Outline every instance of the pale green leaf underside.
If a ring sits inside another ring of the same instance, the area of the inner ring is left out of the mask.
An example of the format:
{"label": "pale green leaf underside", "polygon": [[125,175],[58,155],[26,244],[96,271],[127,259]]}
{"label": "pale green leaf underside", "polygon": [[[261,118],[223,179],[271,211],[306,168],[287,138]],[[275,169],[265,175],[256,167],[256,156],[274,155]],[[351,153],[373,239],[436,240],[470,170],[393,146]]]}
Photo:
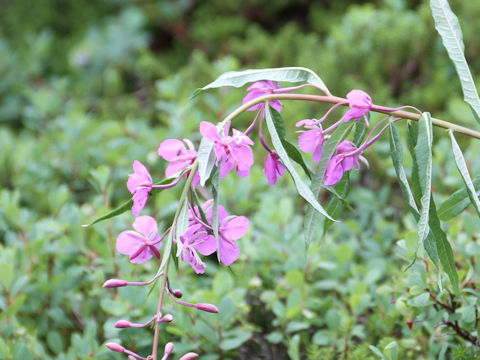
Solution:
{"label": "pale green leaf underside", "polygon": [[464,54],[464,47],[460,25],[456,16],[452,11],[447,0],[430,0],[430,5],[432,10],[432,14],[435,22],[435,26],[441,37],[448,54],[455,66],[460,79],[464,95],[464,99],[473,109],[478,116],[480,116],[480,99],[472,76]]}
{"label": "pale green leaf underside", "polygon": [[429,113],[423,113],[421,119],[419,119],[419,128],[417,142],[415,149],[418,167],[419,180],[422,193],[420,213],[420,217],[418,221],[418,232],[421,243],[426,239],[429,229],[429,214],[431,194],[432,162],[432,128],[431,117]]}
{"label": "pale green leaf underside", "polygon": [[200,185],[204,186],[209,177],[212,171],[215,164],[215,155],[213,149],[214,143],[208,139],[204,137],[202,137],[199,147],[197,158],[198,164],[198,169],[200,180]]}
{"label": "pale green leaf underside", "polygon": [[[338,144],[346,137],[353,127],[353,123],[342,123],[333,133],[329,139],[325,142],[323,146],[321,159],[313,176],[310,188],[313,194],[318,198],[319,193],[324,181],[324,176],[328,162],[333,155]],[[306,241],[308,245],[313,239],[320,219],[318,217],[317,213],[311,206],[307,206],[307,208],[304,223]]]}
{"label": "pale green leaf underside", "polygon": [[267,103],[265,116],[267,127],[269,131],[273,145],[283,163],[291,175],[295,183],[298,193],[320,213],[324,216],[328,218],[333,221],[336,221],[331,218],[325,210],[318,202],[316,198],[309,187],[305,184],[296,171],[286,151],[283,146],[280,138],[275,127],[270,110],[270,108]]}
{"label": "pale green leaf underside", "polygon": [[221,75],[213,82],[196,91],[192,96],[193,97],[197,95],[199,91],[227,86],[240,87],[248,83],[263,80],[280,81],[296,83],[297,82],[304,82],[309,83],[320,88],[330,95],[329,90],[319,76],[309,69],[301,67],[284,67],[282,68],[254,69],[228,72]]}
{"label": "pale green leaf underside", "polygon": [[[438,211],[438,214],[441,220],[447,221],[460,214],[471,202],[466,188],[465,187],[455,192],[447,199],[442,203]],[[476,177],[473,181],[474,189],[480,189],[480,177]],[[480,191],[476,191],[477,197],[480,196]]]}
{"label": "pale green leaf underside", "polygon": [[449,131],[452,144],[452,147],[456,164],[459,171],[463,179],[467,190],[468,196],[476,211],[480,217],[480,202],[475,188],[469,173],[468,170],[467,165],[464,158],[461,150],[454,136],[452,131]]}

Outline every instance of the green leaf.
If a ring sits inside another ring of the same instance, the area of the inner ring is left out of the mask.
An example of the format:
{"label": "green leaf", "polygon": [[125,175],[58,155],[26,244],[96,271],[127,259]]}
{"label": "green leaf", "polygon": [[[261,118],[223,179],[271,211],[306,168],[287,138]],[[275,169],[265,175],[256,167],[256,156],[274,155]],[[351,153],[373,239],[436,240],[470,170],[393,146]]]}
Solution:
{"label": "green leaf", "polygon": [[[456,216],[460,214],[471,202],[467,189],[468,188],[463,188],[453,193],[448,199],[447,199],[442,203],[438,211],[438,214],[441,220],[447,221]],[[473,181],[473,185],[475,189],[480,189],[480,177],[476,177]],[[477,197],[480,196],[480,190],[476,192]]]}
{"label": "green leaf", "polygon": [[[108,213],[97,218],[92,222],[91,223],[82,225],[82,227],[88,227],[100,222],[117,216],[122,214],[132,208],[133,203],[133,199],[129,199],[129,200],[125,202],[121,205],[115,209],[109,212]],[[167,178],[157,183],[154,184],[156,185],[163,185],[168,184],[175,180],[175,178]],[[161,189],[154,189],[153,188],[152,193],[156,191],[161,191]]]}
{"label": "green leaf", "polygon": [[0,275],[1,273],[0,279],[0,283],[4,286],[6,290],[9,290],[11,284],[14,278],[14,270],[12,265],[7,263],[0,263]]}
{"label": "green leaf", "polygon": [[455,160],[457,167],[461,174],[465,184],[467,190],[468,196],[476,211],[480,217],[480,202],[475,188],[471,178],[468,171],[467,165],[464,158],[461,150],[453,134],[453,131],[449,130]]}
{"label": "green leaf", "polygon": [[217,243],[217,259],[220,263],[220,249],[219,226],[218,208],[219,194],[219,177],[220,171],[216,171],[212,179],[212,193],[213,197],[212,218],[212,226],[215,239]]}
{"label": "green leaf", "polygon": [[389,130],[390,140],[390,149],[392,160],[399,182],[401,189],[409,207],[412,212],[418,212],[418,209],[404,169],[403,164],[403,155],[402,146],[399,133],[394,123],[391,123]]}
{"label": "green leaf", "polygon": [[439,259],[453,286],[455,292],[458,293],[459,291],[459,281],[455,266],[454,257],[453,251],[445,233],[441,228],[440,221],[438,216],[433,198],[432,197],[430,202],[429,221],[429,225],[432,232],[434,236],[436,241],[436,245]]}
{"label": "green leaf", "polygon": [[320,213],[324,216],[334,221],[330,216],[318,202],[316,198],[310,189],[303,181],[298,174],[290,160],[286,151],[282,144],[281,140],[278,134],[273,121],[269,105],[266,108],[266,117],[265,117],[267,125],[273,145],[283,163],[291,175],[294,181],[297,188],[298,193],[308,202]]}
{"label": "green leaf", "polygon": [[[323,144],[322,155],[316,170],[313,176],[310,188],[315,197],[318,198],[320,190],[322,187],[324,180],[324,176],[328,162],[333,155],[338,144],[346,138],[353,127],[353,122],[348,123],[342,123],[333,133],[327,141]],[[321,220],[311,206],[307,206],[304,224],[306,243],[310,244],[314,237],[317,228]]]}
{"label": "green leaf", "polygon": [[[156,274],[155,276],[156,276],[162,272],[165,267],[170,255],[172,247],[173,239],[173,230],[171,230],[166,237],[164,245],[164,248],[161,263],[159,269]],[[166,276],[166,275],[167,274],[163,275]]]}
{"label": "green leaf", "polygon": [[187,231],[189,223],[188,202],[184,201],[176,222],[175,231],[176,237],[177,251],[176,256],[179,257],[182,251],[183,245],[181,241],[180,240],[180,236],[184,234]]}
{"label": "green leaf", "polygon": [[133,202],[133,201],[134,200],[130,199],[115,209],[111,211],[104,215],[97,218],[92,222],[91,223],[82,225],[82,227],[88,227],[100,222],[117,216],[122,214],[132,208]]}
{"label": "green leaf", "polygon": [[296,147],[292,144],[286,140],[286,135],[285,124],[279,112],[278,112],[270,106],[270,109],[275,126],[275,127],[283,145],[289,157],[298,164],[300,165],[308,177],[311,178],[311,172],[305,163],[302,155]]}
{"label": "green leaf", "polygon": [[223,87],[227,86],[240,87],[248,83],[262,80],[281,81],[294,83],[299,82],[306,82],[318,87],[325,91],[327,95],[331,95],[328,89],[319,76],[309,69],[301,67],[285,67],[281,68],[257,69],[252,69],[241,71],[234,71],[225,73],[219,76],[216,80],[200,89],[196,89],[189,98],[192,99],[199,95],[203,91],[209,89]]}
{"label": "green leaf", "polygon": [[[409,204],[420,202],[422,190],[420,184],[416,151],[415,149],[417,144],[417,132],[409,121],[407,126],[408,142],[408,148],[413,162],[411,179],[412,185],[413,195],[415,202],[409,200]],[[431,230],[427,234],[426,239],[422,242],[427,253],[434,264],[438,269],[440,260],[438,255],[437,242]],[[420,218],[420,214],[417,208],[409,206],[412,213],[418,224]],[[407,266],[406,270],[414,264],[416,258],[415,256],[411,263]],[[398,144],[397,149],[402,145]],[[418,244],[422,243],[420,240]]]}
{"label": "green leaf", "polygon": [[426,239],[429,230],[428,227],[428,220],[430,206],[431,192],[432,164],[432,127],[431,118],[429,113],[423,113],[421,118],[419,120],[419,129],[417,143],[415,147],[415,151],[417,162],[417,168],[422,195],[420,202],[421,206],[420,211],[420,218],[418,221],[418,232],[421,243]]}
{"label": "green leaf", "polygon": [[462,87],[464,95],[464,99],[474,110],[479,117],[480,115],[480,99],[472,76],[464,54],[464,48],[462,32],[459,22],[456,16],[452,11],[447,0],[430,0],[430,5],[435,23],[435,27],[440,35],[450,58],[453,62],[457,71]]}
{"label": "green leaf", "polygon": [[215,155],[213,150],[214,146],[214,143],[208,139],[204,137],[202,137],[199,147],[197,158],[198,164],[198,171],[200,179],[200,185],[204,186],[209,177],[215,165]]}

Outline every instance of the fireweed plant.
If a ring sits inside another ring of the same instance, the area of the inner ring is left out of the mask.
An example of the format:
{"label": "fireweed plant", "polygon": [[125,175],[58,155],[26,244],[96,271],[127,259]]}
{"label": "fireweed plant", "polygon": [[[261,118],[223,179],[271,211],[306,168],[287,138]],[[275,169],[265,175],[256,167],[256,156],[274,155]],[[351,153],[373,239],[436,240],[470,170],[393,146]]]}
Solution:
{"label": "fireweed plant", "polygon": [[[307,68],[286,68],[251,70],[225,73],[212,83],[194,92],[193,97],[206,90],[228,86],[239,87],[249,84],[241,105],[218,124],[204,121],[198,125],[202,138],[197,151],[191,140],[167,139],[159,144],[158,155],[168,162],[164,180],[155,183],[146,167],[138,160],[133,161],[133,171],[125,184],[133,197],[120,207],[95,220],[92,224],[118,215],[130,209],[135,218],[130,228],[117,235],[116,246],[118,252],[127,256],[132,264],[141,264],[147,261],[158,261],[160,267],[152,279],[146,282],[109,279],[103,284],[105,288],[132,286],[146,286],[161,283],[157,310],[148,322],[142,324],[120,319],[114,326],[118,328],[154,326],[152,353],[145,357],[137,354],[116,343],[107,343],[105,347],[137,359],[168,359],[175,348],[169,341],[160,352],[158,342],[161,323],[174,321],[174,315],[164,313],[163,308],[166,297],[178,305],[212,313],[219,313],[215,304],[189,302],[184,300],[182,291],[170,287],[169,269],[172,259],[180,266],[189,265],[195,274],[202,275],[207,267],[203,257],[216,253],[219,262],[228,267],[239,258],[239,242],[249,230],[249,220],[246,216],[230,215],[218,200],[219,180],[228,176],[248,177],[255,162],[253,147],[262,145],[267,154],[263,162],[263,173],[271,187],[288,171],[294,182],[299,194],[307,203],[304,228],[307,243],[318,236],[316,230],[320,221],[335,222],[330,206],[325,209],[318,201],[321,190],[330,192],[332,200],[339,202],[345,201],[336,186],[343,179],[349,181],[345,173],[369,164],[364,154],[383,134],[389,137],[392,162],[409,209],[418,224],[418,246],[423,245],[427,254],[440,273],[441,267],[448,277],[453,294],[463,291],[455,267],[452,249],[440,224],[432,194],[432,156],[433,126],[448,129],[456,164],[464,181],[467,194],[476,211],[480,216],[480,203],[461,151],[454,137],[454,131],[480,140],[480,132],[449,122],[434,118],[427,112],[422,112],[411,106],[393,108],[376,105],[365,91],[354,89],[344,98],[333,96],[317,74]],[[476,91],[472,92],[473,80],[468,69],[458,57],[459,48],[452,44],[450,35],[458,36],[458,22],[445,1],[432,1],[432,8],[437,27],[446,47],[458,70],[467,102],[479,116],[480,102]],[[163,233],[159,232],[157,219],[140,214],[155,193],[176,186],[183,186],[173,221]],[[296,136],[299,149],[287,139],[287,128],[280,114],[287,102],[295,100],[332,104],[331,108],[319,119],[293,119],[297,128],[288,131],[288,137]],[[413,162],[410,180],[403,166],[402,142],[396,124],[401,123],[407,127],[409,149]],[[246,129],[238,129],[234,121],[244,111],[256,111],[254,119]],[[212,198],[203,200],[199,190],[203,186],[211,189]],[[371,111],[386,115],[375,123],[370,121]],[[304,160],[304,154],[311,154],[314,167],[312,172]],[[199,354],[191,352],[181,356],[181,360],[195,359]],[[311,87],[320,94],[302,94],[301,89]],[[296,162],[305,173],[303,178],[292,163]],[[283,83],[300,83],[292,87],[282,87]],[[334,111],[343,107],[349,108],[344,114]],[[310,179],[310,187],[303,179]]]}

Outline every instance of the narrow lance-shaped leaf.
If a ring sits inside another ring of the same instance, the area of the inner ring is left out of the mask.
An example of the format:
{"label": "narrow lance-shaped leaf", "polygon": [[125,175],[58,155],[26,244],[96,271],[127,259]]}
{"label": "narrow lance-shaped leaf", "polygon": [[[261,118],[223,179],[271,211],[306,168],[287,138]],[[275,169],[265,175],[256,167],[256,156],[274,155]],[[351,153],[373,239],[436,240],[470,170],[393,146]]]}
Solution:
{"label": "narrow lance-shaped leaf", "polygon": [[[462,188],[454,193],[442,203],[438,211],[439,218],[444,221],[447,221],[460,214],[471,202],[466,188]],[[476,177],[473,181],[474,189],[480,189],[480,182],[480,177]],[[480,190],[476,192],[477,197],[480,196]]]}
{"label": "narrow lance-shaped leaf", "polygon": [[[122,214],[127,211],[130,210],[133,204],[133,200],[129,199],[116,208],[105,214],[97,218],[93,221],[91,223],[82,225],[82,227],[88,227],[100,222],[117,216]],[[156,185],[163,185],[168,184],[175,180],[175,178],[166,178],[168,179],[164,179],[161,181],[154,184]],[[152,192],[153,193],[157,191],[162,191],[159,189],[153,189]],[[181,177],[181,174],[177,175]]]}
{"label": "narrow lance-shaped leaf", "polygon": [[180,240],[180,236],[181,236],[187,231],[189,224],[188,202],[184,200],[184,204],[183,204],[178,216],[175,229],[176,242],[177,246],[177,252],[175,256],[180,257],[182,251],[183,245],[181,241]]}
{"label": "narrow lance-shaped leaf", "polygon": [[[346,138],[351,130],[354,123],[350,122],[351,123],[343,123],[336,129],[328,140],[323,144],[322,155],[316,170],[313,176],[310,188],[315,197],[318,198],[320,190],[322,187],[324,180],[324,176],[328,162],[333,155],[338,144]],[[307,245],[312,241],[315,236],[315,229],[317,229],[319,225],[320,219],[312,207],[308,205],[307,207],[304,224],[306,241]]]}
{"label": "narrow lance-shaped leaf", "polygon": [[276,129],[282,143],[289,157],[298,164],[300,165],[308,177],[311,178],[311,172],[305,163],[302,155],[295,146],[286,140],[286,133],[284,121],[279,112],[278,112],[270,106],[270,109],[275,126]]}
{"label": "narrow lance-shaped leaf", "polygon": [[[409,121],[407,125],[408,141],[408,147],[412,160],[413,165],[411,178],[413,194],[416,203],[420,203],[422,192],[420,184],[418,166],[416,151],[417,140],[418,134],[416,130]],[[431,230],[427,234],[427,238],[423,241],[423,245],[428,255],[436,267],[439,268],[440,260],[438,255],[437,242]],[[410,208],[417,224],[420,218],[420,213],[415,209]],[[415,259],[414,259],[407,268],[414,264]],[[419,244],[422,244],[421,240],[419,240]]]}
{"label": "narrow lance-shaped leaf", "polygon": [[316,198],[308,186],[305,184],[296,171],[287,154],[282,144],[274,124],[270,110],[270,108],[267,103],[266,110],[266,121],[268,130],[269,130],[272,143],[280,158],[292,177],[295,183],[298,193],[308,202],[320,213],[324,216],[334,221],[321,205],[318,202]]}
{"label": "narrow lance-shaped leaf", "polygon": [[217,243],[217,259],[220,263],[220,249],[219,226],[218,206],[219,202],[219,175],[220,173],[219,166],[213,175],[212,180],[212,193],[213,197],[212,218],[212,223],[211,223],[213,230],[214,236]]}
{"label": "narrow lance-shaped leaf", "polygon": [[475,209],[478,215],[480,216],[480,202],[475,188],[469,173],[468,170],[467,165],[464,158],[461,150],[454,136],[452,131],[449,131],[455,160],[458,169],[461,174],[465,184],[469,198]]}
{"label": "narrow lance-shaped leaf", "polygon": [[[402,146],[399,133],[394,124],[392,122],[389,129],[390,141],[390,147],[392,160],[403,195],[407,201],[410,211],[418,223],[420,216],[417,205],[403,166],[403,155]],[[431,231],[429,231],[426,238],[423,243],[426,250],[436,267],[439,265],[439,260],[435,237]],[[415,250],[414,257],[410,263],[406,268],[405,271],[409,269],[415,263],[418,249],[421,243],[423,242],[419,241]],[[414,167],[413,173],[416,174],[416,168]],[[414,164],[416,164],[416,160],[414,157]],[[412,151],[413,156],[416,154]],[[410,145],[414,146],[414,143]]]}
{"label": "narrow lance-shaped leaf", "polygon": [[441,227],[436,208],[433,198],[431,198],[430,204],[429,221],[429,225],[432,232],[435,238],[438,254],[439,259],[453,286],[455,292],[459,293],[459,284],[458,275],[456,271],[455,263],[454,258],[453,251],[445,233],[441,228]]}
{"label": "narrow lance-shaped leaf", "polygon": [[163,253],[161,263],[158,271],[157,272],[156,276],[162,272],[165,267],[171,253],[172,249],[173,237],[174,229],[171,230],[168,234],[165,240],[165,242],[163,246]]}
{"label": "narrow lance-shaped leaf", "polygon": [[196,89],[191,96],[190,99],[194,98],[203,91],[208,89],[229,86],[236,87],[240,87],[248,83],[262,80],[281,81],[294,83],[299,82],[304,82],[309,83],[320,88],[330,95],[330,92],[324,83],[316,73],[309,69],[301,67],[284,67],[282,68],[252,69],[241,71],[234,71],[225,73],[219,76],[216,80],[200,89]]}
{"label": "narrow lance-shaped leaf", "polygon": [[418,232],[420,241],[424,241],[429,231],[428,226],[431,192],[432,162],[432,127],[430,113],[423,113],[421,118],[419,120],[419,129],[417,141],[415,148],[415,152],[417,161],[419,180],[422,193],[420,213],[420,218],[418,222]]}
{"label": "narrow lance-shaped leaf", "polygon": [[430,0],[430,4],[436,28],[441,37],[449,56],[455,65],[462,87],[464,95],[464,100],[470,105],[477,115],[475,118],[479,123],[480,109],[480,99],[470,70],[464,54],[464,46],[462,33],[458,19],[451,9],[447,0]]}
{"label": "narrow lance-shaped leaf", "polygon": [[208,139],[204,137],[202,137],[199,147],[197,158],[198,164],[199,162],[198,169],[200,180],[200,185],[204,186],[210,175],[215,165],[215,155],[213,150],[214,146],[214,143]]}
{"label": "narrow lance-shaped leaf", "polygon": [[390,149],[392,160],[399,182],[401,189],[409,207],[411,211],[418,213],[418,209],[404,169],[403,164],[403,155],[402,146],[399,133],[394,124],[395,123],[391,123],[389,128],[390,142]]}

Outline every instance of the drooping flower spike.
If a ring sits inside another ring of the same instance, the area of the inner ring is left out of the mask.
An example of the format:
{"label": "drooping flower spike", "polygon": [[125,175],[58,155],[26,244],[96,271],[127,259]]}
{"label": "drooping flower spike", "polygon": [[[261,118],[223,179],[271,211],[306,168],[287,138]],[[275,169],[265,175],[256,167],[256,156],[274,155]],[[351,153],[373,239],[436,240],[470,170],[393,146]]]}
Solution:
{"label": "drooping flower spike", "polygon": [[129,175],[127,183],[127,187],[130,192],[133,196],[133,202],[132,213],[134,216],[138,216],[140,212],[145,206],[148,200],[148,198],[152,189],[153,183],[152,179],[146,167],[139,161],[135,160],[133,163],[133,167],[134,173]]}
{"label": "drooping flower spike", "polygon": [[200,123],[200,131],[202,135],[214,143],[214,150],[217,159],[216,163],[217,167],[221,160],[220,171],[220,177],[223,178],[227,175],[230,170],[236,168],[238,175],[242,177],[247,177],[254,162],[253,152],[250,147],[254,142],[245,134],[235,129],[232,129],[233,136],[228,136],[230,123],[226,124],[221,135],[219,134],[216,126],[212,123],[204,121]]}
{"label": "drooping flower spike", "polygon": [[142,263],[155,256],[160,260],[160,251],[162,239],[167,233],[167,232],[161,237],[158,232],[158,225],[154,218],[147,216],[138,216],[133,224],[133,227],[136,231],[129,230],[121,232],[117,238],[116,249],[121,253],[130,256],[130,262],[135,263]]}
{"label": "drooping flower spike", "polygon": [[[197,152],[194,147],[193,143],[189,140],[185,138],[183,142],[176,139],[167,139],[161,143],[158,149],[158,154],[169,163],[165,171],[165,176],[168,178],[172,177],[179,173],[193,164],[197,157]],[[195,175],[192,183],[195,188],[199,181],[198,171]],[[188,178],[189,172],[185,172],[185,176]],[[184,142],[188,145],[188,150],[185,146]]]}

